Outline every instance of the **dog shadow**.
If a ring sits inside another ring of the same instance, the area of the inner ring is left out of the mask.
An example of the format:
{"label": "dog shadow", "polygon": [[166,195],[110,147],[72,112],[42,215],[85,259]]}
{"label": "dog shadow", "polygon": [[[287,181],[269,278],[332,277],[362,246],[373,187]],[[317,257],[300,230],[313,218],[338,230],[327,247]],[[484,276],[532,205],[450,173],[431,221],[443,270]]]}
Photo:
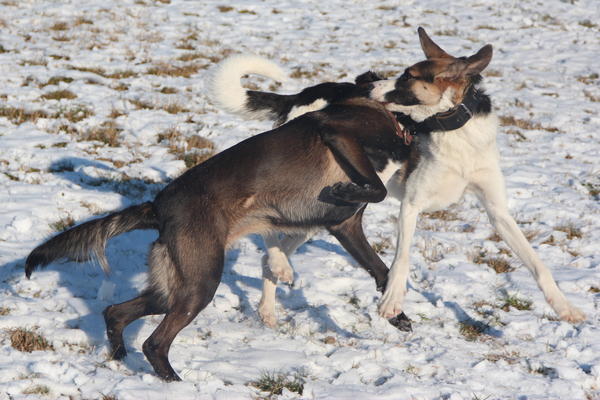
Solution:
{"label": "dog shadow", "polygon": [[[503,332],[495,328],[487,323],[473,318],[457,303],[453,301],[442,301],[442,304],[453,312],[457,321],[461,324],[477,328],[483,333],[496,338],[499,338],[503,336]],[[417,288],[409,284],[410,289],[417,291],[434,306],[443,298],[440,295]]]}

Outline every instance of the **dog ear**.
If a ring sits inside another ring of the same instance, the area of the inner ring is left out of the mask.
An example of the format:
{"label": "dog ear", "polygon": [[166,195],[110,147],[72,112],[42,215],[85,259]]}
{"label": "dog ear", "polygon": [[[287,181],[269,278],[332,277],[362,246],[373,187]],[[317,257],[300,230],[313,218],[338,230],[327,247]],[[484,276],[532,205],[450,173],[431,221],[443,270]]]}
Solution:
{"label": "dog ear", "polygon": [[435,44],[422,27],[418,27],[418,33],[422,49],[427,59],[436,58],[453,58],[442,49],[436,44]]}
{"label": "dog ear", "polygon": [[368,71],[360,75],[355,78],[355,84],[360,85],[369,83],[384,79],[374,72],[372,71]]}
{"label": "dog ear", "polygon": [[491,60],[493,51],[492,46],[488,44],[482,48],[475,54],[466,58],[459,58],[450,64],[448,66],[444,71],[435,77],[444,78],[456,80],[467,78],[481,73],[489,64]]}
{"label": "dog ear", "polygon": [[488,66],[492,58],[493,52],[492,45],[488,44],[479,50],[476,54],[471,56],[466,59],[467,67],[466,66],[465,76],[471,76],[479,74]]}

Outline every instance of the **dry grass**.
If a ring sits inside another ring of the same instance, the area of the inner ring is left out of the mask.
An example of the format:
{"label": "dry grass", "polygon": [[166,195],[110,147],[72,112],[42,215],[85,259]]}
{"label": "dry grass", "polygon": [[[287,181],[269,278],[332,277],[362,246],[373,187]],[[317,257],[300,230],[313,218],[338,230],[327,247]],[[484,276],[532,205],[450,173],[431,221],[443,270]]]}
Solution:
{"label": "dry grass", "polygon": [[35,123],[38,119],[43,118],[48,118],[49,116],[46,112],[41,110],[37,110],[29,111],[22,108],[18,108],[7,106],[3,106],[5,107],[0,107],[0,117],[4,117],[10,120],[13,124],[19,125],[25,122],[30,122]]}
{"label": "dry grass", "polygon": [[296,374],[292,377],[285,374],[264,372],[258,380],[247,383],[263,392],[268,392],[269,397],[282,394],[284,387],[290,391],[302,395],[304,384],[302,377]]}
{"label": "dry grass", "polygon": [[160,107],[158,108],[160,108],[171,114],[176,114],[184,112],[189,112],[190,110],[185,107],[181,104],[176,102],[170,102]]}
{"label": "dry grass", "polygon": [[44,385],[34,385],[23,390],[22,394],[29,395],[38,395],[42,396],[49,395],[50,393],[50,389],[48,386]]}
{"label": "dry grass", "polygon": [[54,351],[53,346],[42,336],[27,329],[21,328],[17,328],[9,330],[10,338],[12,347],[21,352],[44,351]]}
{"label": "dry grass", "polygon": [[168,63],[160,63],[148,69],[146,73],[151,75],[166,76],[179,77],[183,77],[188,78],[199,71],[199,70],[207,68],[210,65],[206,64],[189,64],[181,66],[175,66]]}
{"label": "dry grass", "polygon": [[464,321],[459,323],[460,328],[459,331],[462,336],[467,340],[472,341],[480,340],[485,333],[486,330],[490,328],[490,326],[484,323],[477,321],[469,320],[471,321]]}
{"label": "dry grass", "polygon": [[41,96],[43,99],[50,100],[60,100],[67,99],[69,100],[77,98],[76,94],[66,89],[61,89],[63,90],[58,90],[47,93]]}
{"label": "dry grass", "polygon": [[67,216],[67,217],[61,219],[55,222],[50,224],[50,226],[53,230],[57,232],[61,232],[66,230],[75,225],[75,221],[71,216]]}
{"label": "dry grass", "polygon": [[559,128],[553,127],[547,127],[537,123],[527,120],[516,118],[513,116],[499,116],[500,124],[503,126],[515,126],[522,129],[529,130],[542,130],[550,132],[560,132]]}
{"label": "dry grass", "polygon": [[178,93],[178,90],[176,88],[168,87],[163,87],[162,89],[161,87],[160,93],[165,94],[174,94]]}
{"label": "dry grass", "polygon": [[385,254],[387,250],[389,250],[392,246],[391,242],[389,238],[386,238],[380,237],[380,239],[372,243],[371,247],[372,246],[373,250],[379,254]]}
{"label": "dry grass", "polygon": [[431,219],[435,219],[447,221],[453,221],[458,220],[460,219],[456,212],[448,210],[441,210],[437,211],[428,213],[422,213],[422,215],[426,217]]}
{"label": "dry grass", "polygon": [[508,261],[501,257],[487,256],[485,252],[479,250],[473,257],[473,262],[479,264],[487,264],[491,268],[497,273],[505,273],[514,271],[514,268],[510,266],[510,264]]}
{"label": "dry grass", "polygon": [[557,226],[554,227],[554,230],[565,232],[567,236],[566,236],[568,240],[583,238],[583,234],[580,228],[576,227],[573,223],[567,223]]}
{"label": "dry grass", "polygon": [[177,102],[170,102],[166,104],[154,104],[150,102],[142,100],[136,99],[130,99],[129,101],[138,109],[150,109],[154,110],[161,109],[171,114],[175,114],[185,112],[191,111],[185,107],[181,104]]}
{"label": "dry grass", "polygon": [[40,87],[43,87],[51,85],[58,85],[62,82],[69,83],[73,82],[74,79],[69,77],[61,76],[54,76],[56,77],[52,77],[44,84],[40,85]]}
{"label": "dry grass", "polygon": [[196,60],[200,58],[206,58],[202,53],[194,52],[192,53],[186,53],[182,55],[177,58],[180,61],[187,62]]}
{"label": "dry grass", "polygon": [[5,316],[10,314],[11,310],[10,308],[6,307],[0,307],[0,316]]}
{"label": "dry grass", "polygon": [[510,352],[506,351],[502,353],[490,353],[485,355],[485,359],[491,362],[495,363],[502,360],[511,365],[515,364],[519,362],[521,358],[521,356],[518,352],[514,351]]}
{"label": "dry grass", "polygon": [[74,105],[60,110],[51,117],[56,118],[64,118],[71,122],[75,123],[79,122],[88,117],[94,115],[94,111],[84,105]]}
{"label": "dry grass", "polygon": [[210,140],[206,138],[202,137],[198,135],[194,135],[186,139],[186,144],[187,142],[188,149],[203,149],[214,150],[215,148],[215,143]]}
{"label": "dry grass", "polygon": [[532,310],[532,301],[527,299],[523,299],[513,295],[507,295],[501,299],[501,303],[499,307],[504,311],[509,312],[511,308],[519,310]]}
{"label": "dry grass", "polygon": [[183,135],[180,131],[175,128],[171,128],[158,135],[158,142],[160,143],[166,141],[168,144],[169,152],[175,155],[178,159],[183,160],[187,168],[190,168],[205,161],[214,155],[215,151],[215,144],[209,139],[196,135],[186,138]]}
{"label": "dry grass", "polygon": [[58,35],[51,38],[54,40],[60,42],[67,42],[71,40],[71,37],[67,36],[63,34],[60,35]]}
{"label": "dry grass", "polygon": [[597,96],[586,90],[583,91],[583,92],[586,98],[592,102],[600,102],[600,96]]}
{"label": "dry grass", "polygon": [[69,27],[67,23],[62,21],[60,22],[56,22],[51,26],[48,28],[51,30],[60,31],[64,31],[69,29]]}
{"label": "dry grass", "polygon": [[118,147],[120,143],[119,141],[119,137],[121,130],[114,121],[110,120],[97,127],[90,129],[84,137],[87,140],[98,141],[103,143],[111,147]]}

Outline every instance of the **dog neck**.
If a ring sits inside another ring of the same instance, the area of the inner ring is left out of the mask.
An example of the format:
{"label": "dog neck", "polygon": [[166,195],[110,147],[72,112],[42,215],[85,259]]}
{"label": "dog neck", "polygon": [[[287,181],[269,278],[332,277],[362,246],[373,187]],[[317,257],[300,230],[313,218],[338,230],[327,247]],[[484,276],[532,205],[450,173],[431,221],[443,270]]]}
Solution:
{"label": "dog neck", "polygon": [[[474,85],[470,85],[467,89],[460,103],[444,111],[436,113],[416,122],[412,113],[408,115],[401,112],[395,112],[393,113],[399,123],[403,125],[404,129],[412,135],[421,134],[427,134],[436,131],[452,131],[463,127],[473,116],[482,112],[489,112],[490,106],[490,102],[489,97],[479,90]],[[447,97],[449,90],[444,94],[443,99]],[[446,101],[442,101],[439,103],[446,103]]]}

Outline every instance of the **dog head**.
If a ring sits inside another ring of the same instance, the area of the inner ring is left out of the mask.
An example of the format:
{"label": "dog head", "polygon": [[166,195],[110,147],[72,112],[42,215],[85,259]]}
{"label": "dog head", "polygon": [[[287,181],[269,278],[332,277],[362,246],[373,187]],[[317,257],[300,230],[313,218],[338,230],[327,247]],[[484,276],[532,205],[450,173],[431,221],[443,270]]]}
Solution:
{"label": "dog head", "polygon": [[407,68],[399,78],[384,80],[372,83],[370,97],[375,100],[384,103],[388,110],[400,112],[408,115],[418,122],[434,114],[445,111],[460,103],[466,91],[470,85],[477,84],[481,79],[480,73],[486,68],[492,57],[492,45],[483,46],[476,54],[469,57],[454,57],[450,55],[432,41],[423,28],[419,28],[418,33],[421,45],[427,59],[417,63]]}

